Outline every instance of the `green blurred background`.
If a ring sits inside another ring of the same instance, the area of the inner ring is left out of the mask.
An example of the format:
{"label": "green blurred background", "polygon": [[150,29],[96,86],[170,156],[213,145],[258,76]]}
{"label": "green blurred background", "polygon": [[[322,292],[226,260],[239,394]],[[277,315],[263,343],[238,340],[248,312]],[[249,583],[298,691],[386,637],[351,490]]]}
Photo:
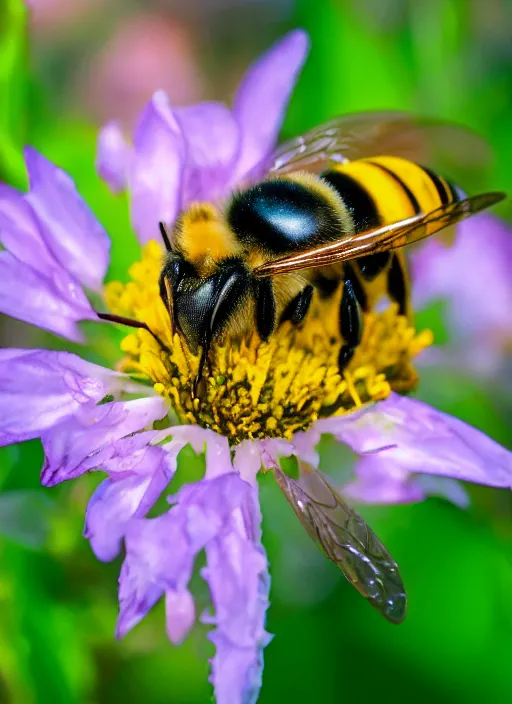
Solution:
{"label": "green blurred background", "polygon": [[[138,250],[129,228],[125,197],[112,197],[94,173],[95,137],[98,124],[117,116],[127,128],[153,89],[165,87],[175,105],[205,98],[229,98],[248,63],[291,27],[302,26],[310,33],[313,47],[283,130],[287,137],[340,113],[372,108],[403,108],[460,121],[486,134],[497,155],[495,167],[486,177],[486,185],[512,192],[512,2],[508,0],[289,0],[33,0],[31,13],[17,0],[0,0],[0,176],[21,189],[26,183],[21,152],[22,143],[30,143],[68,170],[113,239],[112,277],[122,277]],[[512,701],[512,501],[509,493],[471,487],[473,506],[467,513],[434,498],[421,505],[364,509],[364,513],[399,562],[411,605],[405,624],[394,628],[371,609],[312,546],[273,485],[262,480],[264,534],[273,576],[268,628],[277,635],[267,650],[261,702],[314,702],[435,701],[439,703],[508,702]],[[81,534],[85,504],[98,479],[90,477],[48,491],[39,488],[40,446],[35,442],[2,450],[0,459],[0,704],[105,704],[110,703],[185,704],[210,701],[207,660],[212,650],[200,626],[179,649],[165,640],[162,605],[120,643],[113,640],[119,562],[106,566],[96,561]],[[510,447],[511,399],[502,391],[502,380],[483,382],[450,371],[430,370],[418,395],[472,423]],[[5,318],[0,326],[1,345],[65,347],[63,342]],[[97,325],[87,330],[98,344],[92,360],[111,364],[116,357],[116,331],[99,340]],[[438,307],[418,318],[449,339]],[[511,216],[509,203],[500,213]]]}

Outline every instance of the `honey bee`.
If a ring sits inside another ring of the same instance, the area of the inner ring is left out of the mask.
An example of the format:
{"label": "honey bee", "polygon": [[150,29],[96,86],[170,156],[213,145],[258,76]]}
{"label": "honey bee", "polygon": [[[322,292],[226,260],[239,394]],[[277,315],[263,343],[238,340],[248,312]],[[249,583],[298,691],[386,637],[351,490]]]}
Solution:
{"label": "honey bee", "polygon": [[[385,276],[385,289],[401,314],[408,315],[408,282],[401,248],[431,235],[503,200],[504,193],[492,192],[468,197],[455,185],[432,169],[430,161],[438,151],[454,163],[485,155],[485,146],[474,134],[456,126],[413,118],[405,113],[385,112],[344,116],[282,145],[268,161],[265,179],[238,191],[220,205],[193,203],[172,227],[159,224],[167,252],[160,278],[161,297],[169,312],[171,323],[194,351],[201,351],[196,393],[212,342],[256,331],[264,341],[286,320],[298,327],[307,317],[313,298],[340,295],[338,322],[342,342],[338,361],[341,374],[353,356],[362,338],[363,314],[373,307],[372,284]],[[299,479],[292,479],[275,464],[273,476],[310,536],[372,605],[390,621],[398,624],[405,616],[406,596],[396,563],[359,514],[349,507],[323,475],[308,465],[299,463]],[[104,319],[148,329],[144,323],[101,313]]]}
{"label": "honey bee", "polygon": [[299,326],[305,319],[314,296],[330,296],[342,286],[339,311],[339,331],[343,342],[339,354],[339,368],[342,373],[362,339],[363,315],[375,303],[366,289],[377,278],[385,275],[388,297],[398,304],[400,314],[407,314],[407,278],[400,249],[501,201],[505,194],[492,192],[466,198],[461,189],[423,164],[435,149],[467,155],[482,153],[482,144],[476,136],[461,127],[415,119],[406,114],[387,112],[343,116],[280,147],[270,160],[265,179],[238,192],[221,205],[193,204],[181,215],[170,233],[163,223],[160,228],[168,251],[160,281],[161,296],[177,329],[195,352],[201,347],[200,380],[212,341],[228,337],[240,337],[255,329],[265,341],[285,319]]}

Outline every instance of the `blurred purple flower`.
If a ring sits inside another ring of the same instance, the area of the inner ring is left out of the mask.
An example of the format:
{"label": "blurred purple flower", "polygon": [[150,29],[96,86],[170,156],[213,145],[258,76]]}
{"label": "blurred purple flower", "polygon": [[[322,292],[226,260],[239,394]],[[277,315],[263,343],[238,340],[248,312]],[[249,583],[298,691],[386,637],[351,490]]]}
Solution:
{"label": "blurred purple flower", "polygon": [[[215,645],[211,678],[218,704],[239,704],[256,701],[261,683],[263,650],[270,637],[264,628],[269,589],[268,563],[261,542],[261,520],[256,477],[261,467],[290,454],[318,467],[317,445],[323,433],[332,436],[359,456],[354,479],[345,488],[347,495],[361,501],[392,503],[423,500],[429,493],[441,494],[461,505],[467,500],[454,479],[512,488],[512,455],[479,431],[416,400],[395,395],[355,412],[318,421],[306,432],[297,432],[292,439],[246,440],[231,448],[226,437],[195,425],[172,426],[173,414],[161,396],[123,374],[94,365],[66,352],[11,349],[0,352],[0,443],[4,445],[41,437],[45,458],[41,482],[47,487],[97,469],[108,475],[90,499],[84,532],[99,560],[112,560],[126,547],[119,585],[120,612],[116,631],[121,637],[137,624],[160,598],[165,597],[167,634],[174,644],[183,641],[197,618],[189,585],[197,554],[204,549],[208,566],[201,572],[210,589],[214,612],[200,615],[202,620],[214,626],[209,636]],[[251,68],[238,93],[233,113],[214,102],[172,112],[163,94],[156,95],[145,110],[135,134],[133,147],[123,147],[114,128],[101,134],[99,166],[113,185],[129,184],[134,222],[143,241],[153,235],[158,219],[173,220],[179,209],[193,198],[216,198],[257,170],[275,142],[284,108],[308,46],[304,34],[294,31]],[[3,186],[0,192],[0,238],[7,249],[2,260],[6,276],[16,277],[17,295],[0,285],[0,310],[75,340],[79,337],[77,321],[94,316],[82,287],[99,290],[108,262],[108,240],[75,190],[68,176],[30,149],[26,152],[32,190],[25,196]],[[179,452],[188,444],[198,453],[206,449],[205,476],[168,497],[170,508],[157,517],[147,517],[176,474]]]}
{"label": "blurred purple flower", "polygon": [[117,13],[114,22],[106,23],[113,25],[101,48],[92,58],[88,56],[75,81],[77,96],[84,109],[92,114],[96,122],[102,123],[114,117],[125,125],[133,125],[140,109],[156,89],[165,90],[175,104],[185,105],[196,102],[202,89],[202,85],[196,41],[199,35],[195,23],[193,28],[177,16],[143,7],[124,18]]}
{"label": "blurred purple flower", "polygon": [[457,228],[455,243],[449,247],[434,239],[428,241],[411,256],[414,304],[416,308],[423,308],[436,301],[446,301],[446,324],[453,338],[447,347],[429,349],[425,355],[425,363],[443,363],[459,368],[463,367],[479,374],[492,376],[502,371],[504,357],[512,351],[512,279],[510,275],[510,262],[512,258],[512,230],[508,225],[493,215],[481,214],[461,223]]}

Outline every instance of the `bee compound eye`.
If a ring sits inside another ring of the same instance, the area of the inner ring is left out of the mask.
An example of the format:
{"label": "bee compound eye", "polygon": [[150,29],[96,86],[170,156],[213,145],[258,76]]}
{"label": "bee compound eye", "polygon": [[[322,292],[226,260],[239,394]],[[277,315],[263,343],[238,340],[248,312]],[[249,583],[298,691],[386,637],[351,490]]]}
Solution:
{"label": "bee compound eye", "polygon": [[[214,276],[200,283],[198,279],[196,282],[187,281],[188,286],[175,288],[175,303],[176,311],[179,327],[192,350],[196,351],[204,337],[207,326],[208,314],[215,299],[215,285]],[[192,287],[192,283],[197,284]]]}
{"label": "bee compound eye", "polygon": [[187,279],[183,281],[184,285],[178,288],[175,299],[179,326],[191,347],[196,350],[198,346],[208,346],[213,339],[221,332],[232,316],[243,302],[250,291],[250,276],[243,263],[223,268],[214,275],[204,280],[194,280]]}

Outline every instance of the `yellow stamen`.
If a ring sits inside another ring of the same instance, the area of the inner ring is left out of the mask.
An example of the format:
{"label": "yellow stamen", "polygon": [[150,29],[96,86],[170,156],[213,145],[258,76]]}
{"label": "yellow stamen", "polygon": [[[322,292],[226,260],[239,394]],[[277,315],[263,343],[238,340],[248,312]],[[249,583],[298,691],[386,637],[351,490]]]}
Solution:
{"label": "yellow stamen", "polygon": [[130,268],[131,282],[124,284],[115,281],[106,286],[106,302],[113,313],[145,322],[172,352],[165,351],[153,336],[143,329],[127,335],[120,345],[126,356],[119,365],[123,372],[151,381],[156,392],[164,397],[173,408],[182,422],[197,423],[228,436],[233,444],[248,438],[277,437],[289,438],[296,431],[305,430],[321,416],[346,413],[364,404],[386,398],[392,390],[408,392],[416,385],[417,375],[410,360],[432,342],[432,333],[428,330],[417,334],[406,317],[398,315],[397,306],[391,305],[384,311],[365,314],[363,340],[343,375],[339,374],[337,360],[341,342],[337,328],[339,295],[328,301],[315,300],[303,329],[297,330],[289,323],[282,324],[267,342],[261,342],[256,333],[243,340],[229,340],[212,346],[204,393],[200,398],[193,398],[192,390],[200,358],[191,352],[179,334],[172,336],[169,316],[159,294],[158,280],[162,264],[162,251],[156,242],[150,242],[144,249],[142,260]]}

